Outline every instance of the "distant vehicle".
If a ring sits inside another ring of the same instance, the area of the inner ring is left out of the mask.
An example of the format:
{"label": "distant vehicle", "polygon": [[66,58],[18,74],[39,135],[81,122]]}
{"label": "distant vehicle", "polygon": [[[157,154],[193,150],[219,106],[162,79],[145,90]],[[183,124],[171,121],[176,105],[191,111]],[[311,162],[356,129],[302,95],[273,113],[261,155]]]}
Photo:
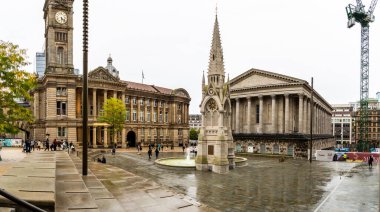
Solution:
{"label": "distant vehicle", "polygon": [[349,152],[350,151],[349,148],[335,148],[335,151],[338,152]]}

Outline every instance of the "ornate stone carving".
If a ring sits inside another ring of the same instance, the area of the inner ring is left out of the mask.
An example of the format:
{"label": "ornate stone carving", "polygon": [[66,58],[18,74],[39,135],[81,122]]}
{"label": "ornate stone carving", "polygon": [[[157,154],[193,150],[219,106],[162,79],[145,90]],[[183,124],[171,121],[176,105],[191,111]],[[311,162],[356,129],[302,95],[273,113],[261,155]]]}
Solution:
{"label": "ornate stone carving", "polygon": [[112,75],[106,70],[105,69],[100,67],[101,68],[96,69],[93,71],[89,73],[88,77],[94,79],[109,81],[112,81],[117,82],[118,80],[117,78]]}

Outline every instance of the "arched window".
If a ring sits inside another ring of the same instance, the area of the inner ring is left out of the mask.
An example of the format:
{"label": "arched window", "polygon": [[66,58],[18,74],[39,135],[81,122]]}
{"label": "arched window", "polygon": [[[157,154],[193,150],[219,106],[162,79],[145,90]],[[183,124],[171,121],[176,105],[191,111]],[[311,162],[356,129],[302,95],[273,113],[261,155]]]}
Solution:
{"label": "arched window", "polygon": [[58,47],[57,52],[57,63],[60,64],[64,64],[64,48],[62,47]]}

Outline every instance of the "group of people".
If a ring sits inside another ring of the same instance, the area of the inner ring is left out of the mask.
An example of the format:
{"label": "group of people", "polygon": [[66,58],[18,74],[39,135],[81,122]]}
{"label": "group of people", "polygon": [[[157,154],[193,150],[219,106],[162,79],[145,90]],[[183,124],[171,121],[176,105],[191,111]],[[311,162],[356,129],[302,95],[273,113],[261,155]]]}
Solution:
{"label": "group of people", "polygon": [[59,141],[56,139],[50,144],[48,137],[44,142],[39,141],[41,140],[34,141],[36,140],[25,139],[27,140],[23,141],[22,140],[23,152],[28,153],[35,150],[36,148],[39,152],[44,146],[44,151],[49,151],[64,150],[68,149],[68,151],[69,153],[75,151],[75,148],[73,143],[72,142],[68,143],[68,141]]}
{"label": "group of people", "polygon": [[155,153],[156,159],[158,159],[160,150],[161,150],[161,144],[158,144],[156,148],[153,144],[150,144],[148,148],[148,156],[149,160],[151,160],[153,151],[153,148],[155,148]]}

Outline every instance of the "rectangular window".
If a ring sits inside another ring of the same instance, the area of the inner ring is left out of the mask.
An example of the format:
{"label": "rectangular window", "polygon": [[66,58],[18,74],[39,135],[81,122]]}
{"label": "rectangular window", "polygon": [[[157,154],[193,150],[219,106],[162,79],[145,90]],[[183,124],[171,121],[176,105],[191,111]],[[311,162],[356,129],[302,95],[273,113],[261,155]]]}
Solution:
{"label": "rectangular window", "polygon": [[159,122],[162,123],[162,117],[163,119],[162,112],[163,111],[160,111],[159,116]]}
{"label": "rectangular window", "polygon": [[140,122],[144,122],[144,111],[140,111]]}
{"label": "rectangular window", "polygon": [[130,99],[129,96],[126,96],[125,99],[125,103],[128,104],[130,103]]}
{"label": "rectangular window", "polygon": [[214,146],[212,145],[208,145],[208,155],[214,155]]}
{"label": "rectangular window", "polygon": [[62,101],[57,101],[57,115],[65,115],[63,116],[67,115],[67,113],[66,102]]}
{"label": "rectangular window", "polygon": [[56,57],[57,55],[57,61],[55,61],[59,64],[64,64],[64,48],[62,47],[58,47],[57,49],[57,53]]}
{"label": "rectangular window", "polygon": [[135,109],[134,108],[133,113],[132,115],[134,116],[132,117],[134,122],[135,121],[137,120],[137,113]]}
{"label": "rectangular window", "polygon": [[56,91],[57,96],[67,96],[67,91],[66,87],[58,87],[57,86]]}
{"label": "rectangular window", "polygon": [[127,107],[126,112],[126,121],[129,121],[130,119],[130,111]]}
{"label": "rectangular window", "polygon": [[177,106],[178,110],[181,110],[182,106],[183,105],[179,104]]}
{"label": "rectangular window", "polygon": [[144,105],[144,99],[142,97],[140,100],[140,105]]}
{"label": "rectangular window", "polygon": [[67,42],[67,33],[61,32],[56,32],[55,35],[55,41],[58,42]]}
{"label": "rectangular window", "polygon": [[182,136],[182,129],[178,129],[178,136]]}
{"label": "rectangular window", "polygon": [[260,106],[258,105],[256,105],[256,123],[259,123],[260,121]]}
{"label": "rectangular window", "polygon": [[149,110],[147,113],[147,122],[150,122],[151,118],[151,114]]}
{"label": "rectangular window", "polygon": [[132,100],[133,105],[136,105],[137,103],[136,97],[133,97]]}
{"label": "rectangular window", "polygon": [[66,127],[58,127],[57,134],[58,137],[66,137],[66,133],[67,135],[66,131]]}
{"label": "rectangular window", "polygon": [[157,113],[158,112],[154,111],[153,118],[153,122],[157,122]]}
{"label": "rectangular window", "polygon": [[157,107],[157,100],[154,100],[154,107]]}
{"label": "rectangular window", "polygon": [[141,128],[142,137],[145,137],[145,132],[144,128]]}
{"label": "rectangular window", "polygon": [[168,112],[166,112],[165,115],[165,123],[169,122],[168,121]]}

